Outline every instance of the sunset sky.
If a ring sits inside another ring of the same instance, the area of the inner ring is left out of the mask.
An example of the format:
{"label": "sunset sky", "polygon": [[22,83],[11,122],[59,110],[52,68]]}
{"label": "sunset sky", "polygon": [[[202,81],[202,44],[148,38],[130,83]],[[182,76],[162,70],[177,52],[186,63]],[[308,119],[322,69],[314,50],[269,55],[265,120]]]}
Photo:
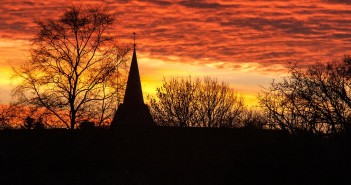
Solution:
{"label": "sunset sky", "polygon": [[11,99],[11,90],[15,84],[11,80],[11,66],[15,66],[27,59],[30,40],[34,36],[35,30],[33,19],[55,18],[60,15],[68,6],[84,4],[101,5],[116,13],[117,23],[114,27],[114,34],[119,38],[121,42],[132,43],[133,31],[137,33],[137,50],[139,66],[145,98],[147,94],[154,94],[156,88],[162,84],[162,79],[181,76],[211,76],[228,83],[246,98],[247,104],[255,104],[255,97],[263,85],[267,87],[273,78],[278,79],[284,76],[286,72],[284,67],[289,62],[296,62],[305,65],[318,61],[324,62],[336,59],[340,59],[346,54],[350,54],[351,38],[351,1],[345,0],[299,0],[289,1],[285,0],[245,1],[219,0],[215,1],[145,0],[90,0],[80,1],[48,0],[44,1],[30,0],[0,0],[0,97],[1,103],[8,103]]}

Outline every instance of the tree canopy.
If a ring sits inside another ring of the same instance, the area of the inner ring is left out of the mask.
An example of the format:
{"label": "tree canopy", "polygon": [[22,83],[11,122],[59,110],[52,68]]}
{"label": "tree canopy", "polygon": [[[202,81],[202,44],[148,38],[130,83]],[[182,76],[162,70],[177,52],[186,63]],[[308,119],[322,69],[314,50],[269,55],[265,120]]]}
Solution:
{"label": "tree canopy", "polygon": [[208,77],[193,80],[190,76],[187,78],[175,78],[168,80],[164,80],[163,86],[157,89],[157,98],[151,98],[150,101],[151,112],[157,125],[166,126],[189,127],[222,127],[231,128],[239,126],[244,114],[245,110],[243,99],[232,89],[225,82],[219,82],[215,79]]}
{"label": "tree canopy", "polygon": [[16,76],[21,82],[14,91],[19,101],[28,106],[44,107],[46,111],[59,120],[62,124],[68,128],[74,129],[76,125],[86,120],[94,121],[98,124],[102,124],[112,117],[118,102],[118,97],[122,91],[125,83],[126,56],[130,47],[119,44],[109,31],[115,21],[115,17],[103,8],[99,7],[71,7],[56,19],[36,20],[37,31],[32,43],[29,60],[24,62],[22,66],[14,68]]}
{"label": "tree canopy", "polygon": [[289,75],[281,82],[272,82],[271,86],[263,91],[259,97],[263,110],[270,122],[274,124],[280,129],[287,130],[293,133],[300,132],[308,132],[318,134],[323,134],[332,135],[349,130],[351,121],[351,58],[347,56],[341,61],[335,61],[327,63],[316,63],[304,70],[295,65],[289,65]]}

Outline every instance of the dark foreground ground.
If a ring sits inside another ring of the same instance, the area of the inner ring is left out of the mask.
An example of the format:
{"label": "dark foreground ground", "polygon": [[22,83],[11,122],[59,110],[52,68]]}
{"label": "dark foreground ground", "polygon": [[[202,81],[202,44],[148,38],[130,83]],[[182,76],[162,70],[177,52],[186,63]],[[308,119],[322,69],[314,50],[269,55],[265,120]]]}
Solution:
{"label": "dark foreground ground", "polygon": [[283,185],[294,184],[351,184],[351,162],[350,147],[347,143],[345,138],[329,140],[306,136],[291,136],[282,132],[234,129],[174,128],[155,128],[151,129],[121,129],[116,131],[106,130],[79,131],[55,130],[32,131],[24,130],[18,130],[0,131],[0,185],[22,184],[77,185],[83,184],[114,185],[133,184],[137,185],[210,184],[218,185],[223,184],[279,184]]}

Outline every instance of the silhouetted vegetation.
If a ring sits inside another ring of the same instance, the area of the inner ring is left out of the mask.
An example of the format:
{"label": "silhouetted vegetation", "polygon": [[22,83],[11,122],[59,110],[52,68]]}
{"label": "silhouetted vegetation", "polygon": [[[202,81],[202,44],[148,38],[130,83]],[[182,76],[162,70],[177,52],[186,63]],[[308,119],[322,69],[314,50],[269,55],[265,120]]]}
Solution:
{"label": "silhouetted vegetation", "polygon": [[244,128],[255,129],[272,129],[265,116],[262,112],[261,110],[250,109],[246,109],[244,114],[239,123],[240,123],[240,127]]}
{"label": "silhouetted vegetation", "polygon": [[259,97],[262,107],[269,122],[274,124],[277,128],[289,131],[292,133],[307,132],[317,134],[321,134],[334,135],[338,133],[348,131],[351,124],[351,58],[348,56],[341,61],[334,61],[326,64],[322,63],[316,63],[306,69],[301,69],[294,65],[289,65],[289,75],[281,82],[273,82],[269,88],[263,91]]}
{"label": "silhouetted vegetation", "polygon": [[33,106],[39,108],[45,108],[45,115],[49,114],[59,120],[62,125],[68,128],[74,129],[76,125],[85,120],[95,120],[98,125],[102,125],[107,120],[112,119],[115,109],[120,101],[120,96],[125,85],[125,76],[122,75],[126,68],[126,61],[129,48],[118,44],[114,38],[109,34],[109,30],[115,21],[114,16],[101,8],[93,8],[71,7],[56,19],[39,20],[35,22],[38,28],[30,50],[30,59],[20,67],[14,69],[16,76],[21,82],[13,92],[23,106]]}
{"label": "silhouetted vegetation", "polygon": [[243,126],[243,120],[247,111],[245,107],[243,99],[232,89],[225,82],[219,82],[215,79],[208,77],[203,78],[203,80],[198,78],[194,80],[190,77],[186,78],[174,78],[168,81],[164,80],[163,86],[157,89],[157,98],[150,98],[150,104],[151,112],[156,123],[161,126],[192,127],[210,127],[233,128]]}
{"label": "silhouetted vegetation", "polygon": [[27,128],[29,128],[25,126],[26,118],[29,117],[35,119],[39,119],[38,115],[36,114],[38,110],[39,109],[34,109],[31,107],[26,107],[16,104],[11,104],[13,103],[6,105],[1,105],[0,108],[0,130],[3,129],[10,129]]}
{"label": "silhouetted vegetation", "polygon": [[26,129],[45,129],[45,127],[43,123],[42,124],[42,119],[38,118],[40,119],[37,120],[29,116],[27,116],[24,120],[23,128]]}
{"label": "silhouetted vegetation", "polygon": [[4,129],[8,129],[14,127],[14,118],[16,118],[20,112],[13,107],[15,106],[9,105],[4,105],[0,107],[0,130]]}

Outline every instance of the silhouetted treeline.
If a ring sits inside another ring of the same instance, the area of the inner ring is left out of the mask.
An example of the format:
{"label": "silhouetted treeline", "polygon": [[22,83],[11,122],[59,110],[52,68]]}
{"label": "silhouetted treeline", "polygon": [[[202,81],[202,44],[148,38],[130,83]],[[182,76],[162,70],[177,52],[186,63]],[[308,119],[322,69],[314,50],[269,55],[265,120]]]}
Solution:
{"label": "silhouetted treeline", "polygon": [[351,60],[350,56],[346,56],[342,61],[335,61],[327,63],[316,63],[306,69],[300,68],[296,65],[289,65],[289,75],[280,82],[272,82],[270,87],[264,90],[259,97],[264,113],[270,123],[274,124],[276,128],[286,130],[292,133],[306,132],[310,133],[326,135],[333,135],[350,131],[351,121]]}
{"label": "silhouetted treeline", "polygon": [[168,80],[164,80],[162,87],[157,88],[156,98],[151,98],[150,103],[151,112],[154,118],[154,121],[160,126],[190,127],[227,128],[249,127],[252,128],[262,128],[265,124],[265,120],[261,114],[258,111],[250,110],[245,106],[243,98],[238,95],[236,91],[229,87],[229,85],[223,82],[219,82],[215,79],[208,77],[193,79],[190,77],[185,78],[175,78]]}
{"label": "silhouetted treeline", "polygon": [[[327,63],[316,63],[307,68],[300,68],[296,65],[288,65],[289,75],[281,81],[273,81],[269,87],[261,92],[259,96],[259,101],[261,106],[261,110],[251,110],[246,108],[242,98],[232,89],[226,84],[210,78],[199,79],[183,78],[175,78],[168,81],[165,80],[163,86],[157,89],[157,98],[150,98],[150,109],[156,123],[161,126],[190,127],[212,127],[235,128],[241,127],[282,129],[294,134],[304,132],[322,135],[333,135],[341,133],[349,133],[351,122],[351,58],[347,56],[341,61],[334,61]],[[22,126],[14,126],[17,128],[35,128],[25,120],[28,115],[23,115],[23,107],[12,105],[5,107],[1,107],[0,115],[1,129],[12,128],[11,121],[18,121],[15,117],[21,115],[20,121]],[[32,117],[44,125],[44,127],[37,128],[52,127],[54,120],[51,120],[43,114],[37,114],[41,116]],[[91,122],[88,126],[83,124],[82,128],[89,128],[93,126]],[[39,111],[34,106],[33,110]]]}

